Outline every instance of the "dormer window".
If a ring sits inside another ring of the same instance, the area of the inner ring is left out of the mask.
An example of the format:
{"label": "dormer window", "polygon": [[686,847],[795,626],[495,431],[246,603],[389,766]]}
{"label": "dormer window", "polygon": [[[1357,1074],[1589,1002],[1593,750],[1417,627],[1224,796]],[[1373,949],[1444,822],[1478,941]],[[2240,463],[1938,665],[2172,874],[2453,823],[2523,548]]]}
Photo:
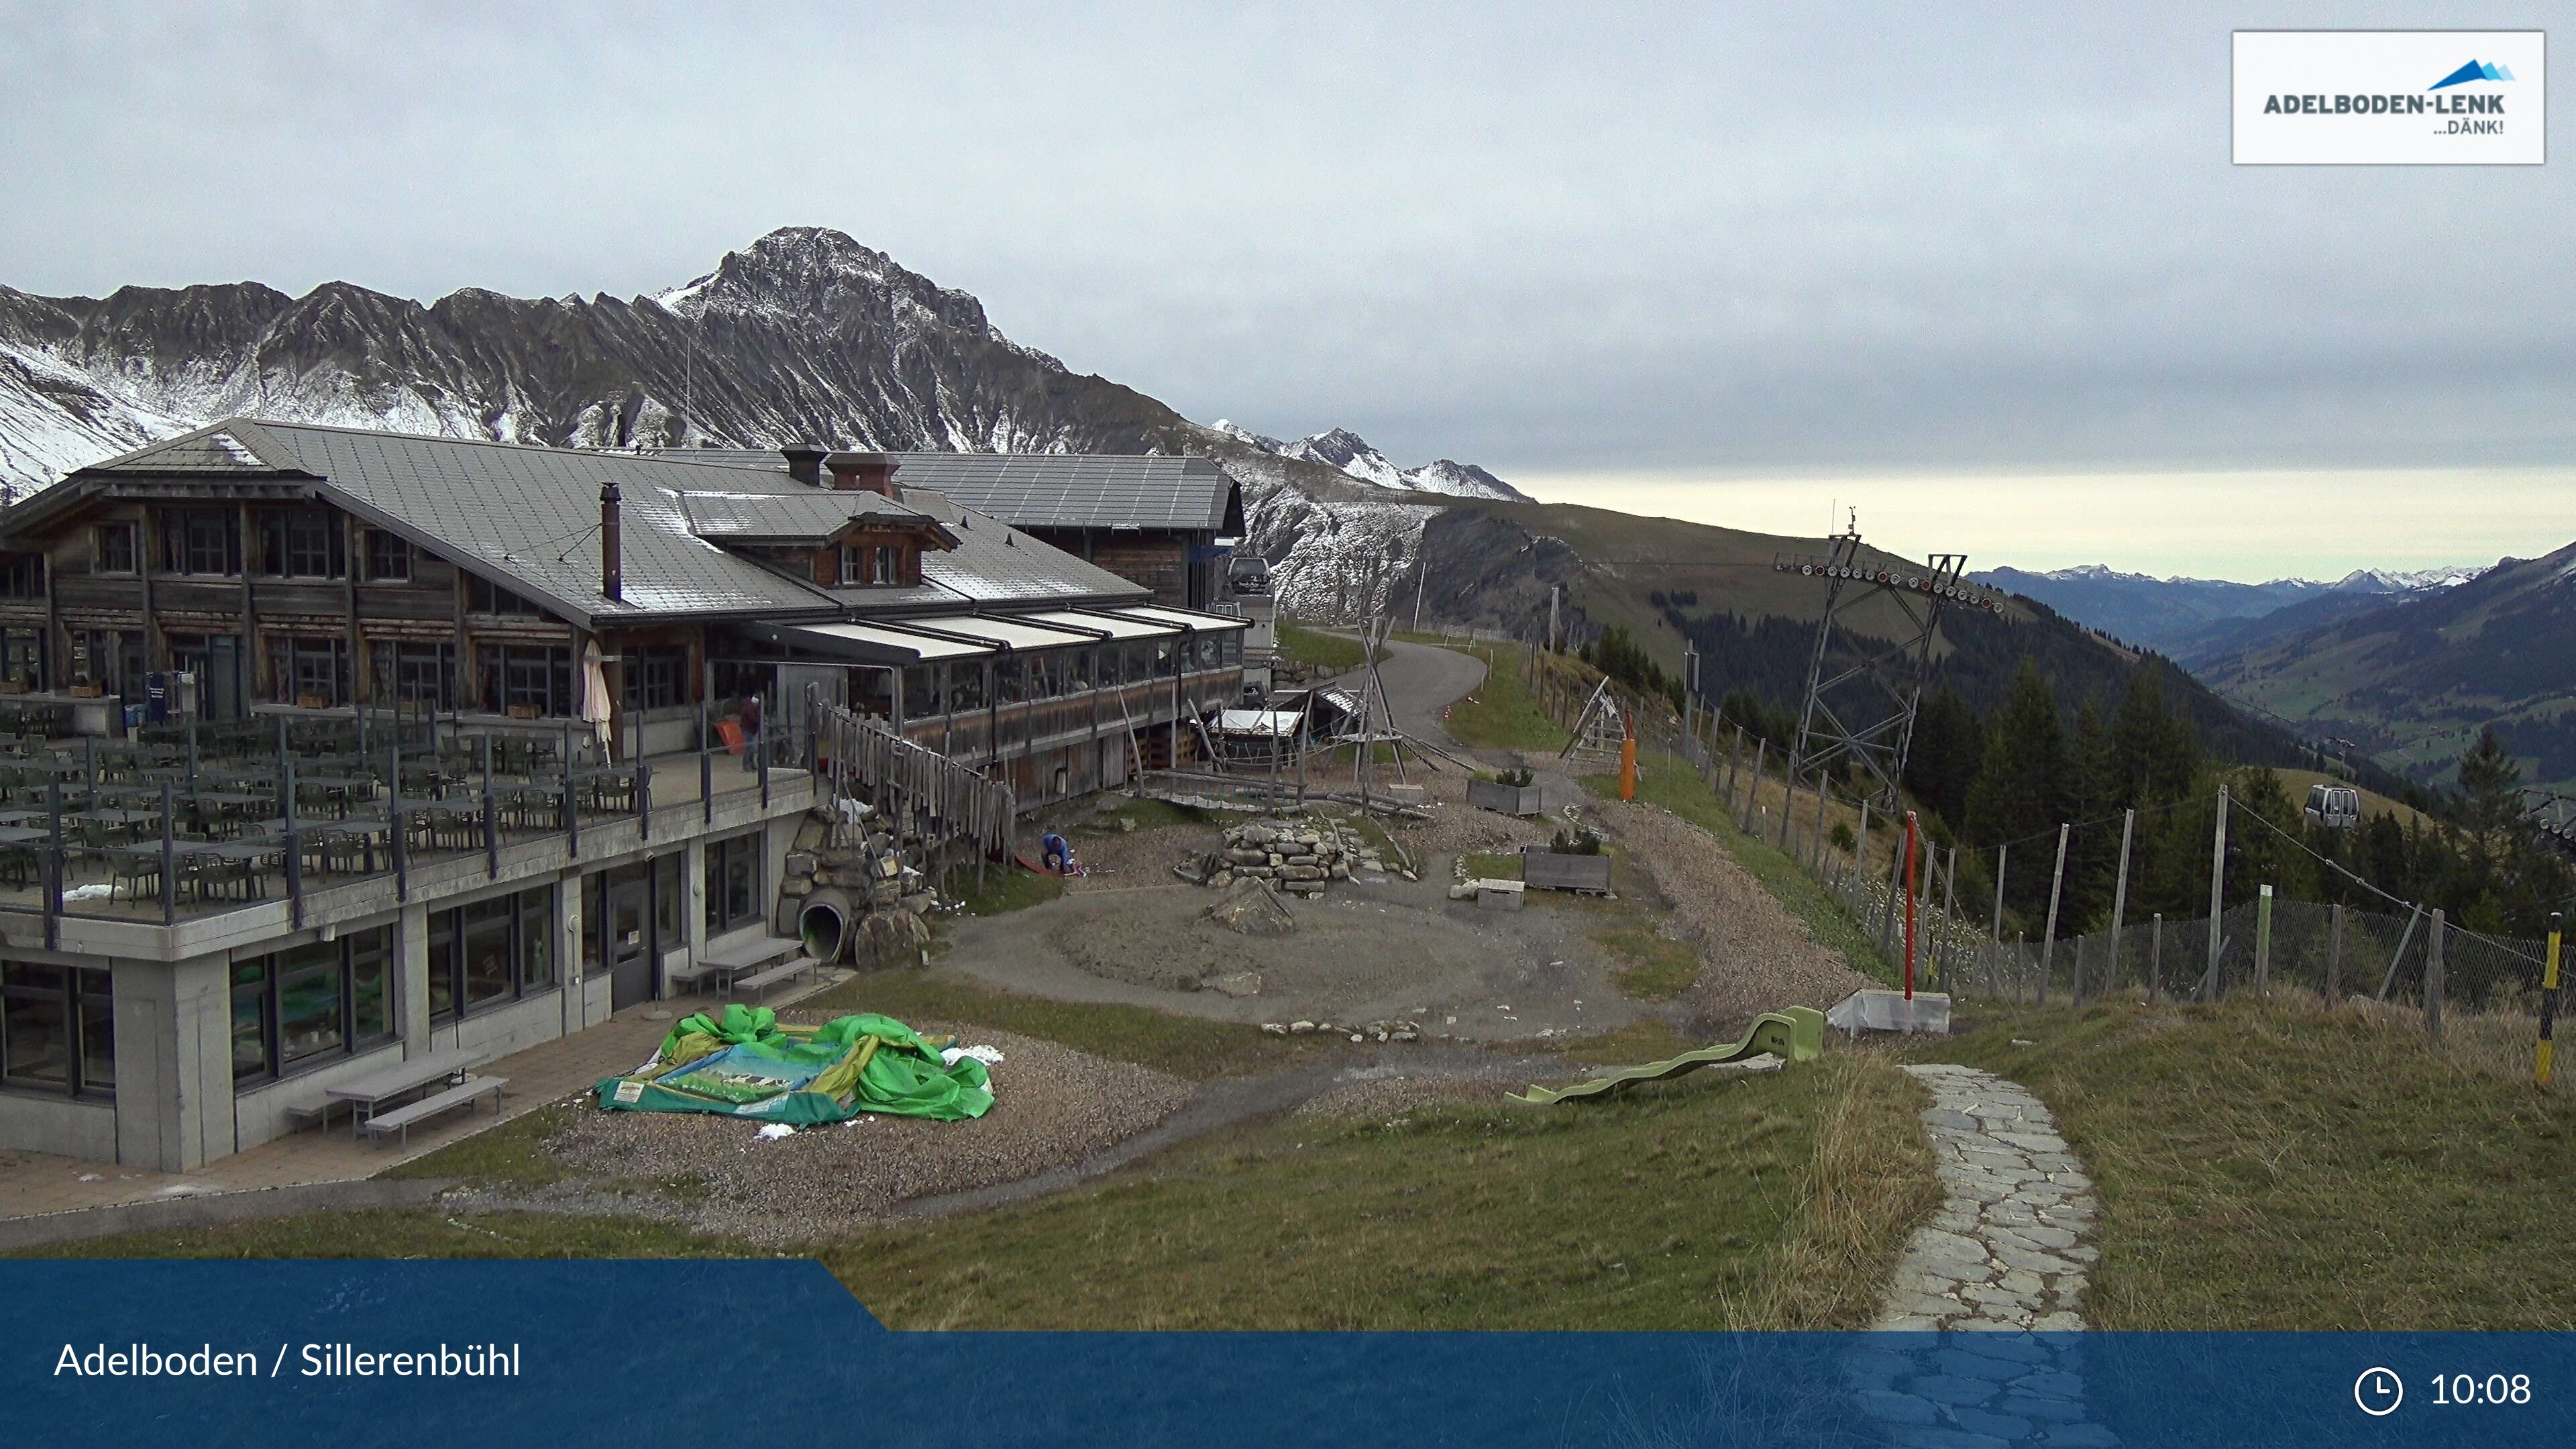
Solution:
{"label": "dormer window", "polygon": [[837,580],[840,587],[886,586],[899,584],[901,580],[899,549],[893,545],[843,546],[837,548]]}

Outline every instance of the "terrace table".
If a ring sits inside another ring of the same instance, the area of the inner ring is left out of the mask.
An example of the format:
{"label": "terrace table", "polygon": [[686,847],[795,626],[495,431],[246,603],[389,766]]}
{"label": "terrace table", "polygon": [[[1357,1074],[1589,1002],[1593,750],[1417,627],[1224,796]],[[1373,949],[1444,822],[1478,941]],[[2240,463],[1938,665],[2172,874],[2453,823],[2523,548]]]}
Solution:
{"label": "terrace table", "polygon": [[352,1137],[357,1137],[381,1105],[421,1089],[458,1080],[489,1059],[488,1051],[450,1048],[413,1057],[326,1090],[327,1097],[352,1103]]}

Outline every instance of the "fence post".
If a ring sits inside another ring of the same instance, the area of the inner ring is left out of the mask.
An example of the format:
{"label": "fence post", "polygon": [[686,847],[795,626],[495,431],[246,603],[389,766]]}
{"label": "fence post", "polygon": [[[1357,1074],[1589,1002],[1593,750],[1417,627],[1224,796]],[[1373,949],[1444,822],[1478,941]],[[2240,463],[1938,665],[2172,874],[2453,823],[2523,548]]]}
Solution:
{"label": "fence post", "polygon": [[1775,847],[1785,854],[1791,854],[1792,820],[1795,813],[1796,761],[1794,756],[1784,765],[1784,805]]}
{"label": "fence post", "polygon": [[2419,903],[2410,915],[2397,947],[2391,958],[2376,998],[2383,1002],[2388,999],[2402,964],[2403,956],[2423,915],[2423,906]]}
{"label": "fence post", "polygon": [[2228,799],[2228,788],[2222,782],[2218,792],[2210,881],[2210,901],[2207,927],[2208,949],[2204,980],[2208,999],[2215,999],[2221,994],[2220,959],[2223,942],[2223,895]]}
{"label": "fence post", "polygon": [[2345,923],[2345,906],[2339,903],[2331,907],[2329,955],[2327,965],[2325,997],[2330,1006],[2340,998],[2340,979]]}
{"label": "fence post", "polygon": [[1750,788],[1747,793],[1742,819],[1742,827],[1750,834],[1752,826],[1752,807],[1757,801],[1767,755],[1767,739],[1758,739],[1757,744],[1757,755]]}
{"label": "fence post", "polygon": [[1955,844],[1949,848],[1945,872],[1943,935],[1948,944],[1944,954],[1942,966],[1942,985],[1944,992],[1951,989],[1951,968],[1959,946],[1956,914],[1956,873],[1958,862],[1958,849]]}
{"label": "fence post", "polygon": [[1852,870],[1846,878],[1845,902],[1847,911],[1856,916],[1860,913],[1859,889],[1866,876],[1866,854],[1871,808],[1871,802],[1865,797],[1860,803],[1859,824]]}
{"label": "fence post", "polygon": [[2073,941],[2074,953],[2071,1004],[2079,1008],[2085,1000],[2086,973],[2085,968],[2085,954],[2086,937],[2079,934]]}
{"label": "fence post", "polygon": [[2553,1072],[2553,1028],[2560,983],[2560,965],[2564,914],[2554,912],[2549,916],[2539,1010],[2539,1024],[2535,1063],[2535,1086],[2543,1090],[2550,1088]]}
{"label": "fence post", "polygon": [[1883,956],[1893,954],[1895,945],[1894,937],[1906,850],[1899,836],[1900,846],[1891,855],[1891,866],[1879,932],[1879,948]]}
{"label": "fence post", "polygon": [[2148,977],[2147,1001],[2150,1006],[2156,1004],[2159,995],[2160,981],[2162,919],[2161,911],[2153,914],[2151,937],[2151,956]]}
{"label": "fence post", "polygon": [[1820,771],[1817,779],[1815,824],[1809,843],[1810,873],[1822,877],[1824,869],[1826,806],[1827,793],[1824,776]]}
{"label": "fence post", "polygon": [[1726,779],[1727,802],[1731,812],[1737,809],[1738,790],[1740,767],[1740,751],[1744,732],[1740,725],[1734,728],[1729,751]]}
{"label": "fence post", "polygon": [[1998,847],[1993,912],[1992,939],[1996,945],[2000,946],[2000,922],[2004,899],[2004,876],[2008,853],[2008,845]]}
{"label": "fence post", "polygon": [[2437,909],[2432,912],[2427,945],[2424,992],[2424,1018],[2428,1042],[2437,1046],[2441,1040],[2443,1024],[2444,962],[2444,911]]}
{"label": "fence post", "polygon": [[2115,989],[2119,969],[2122,963],[2121,951],[2133,830],[2136,811],[2132,808],[2124,811],[2123,825],[2110,938],[2110,966],[2104,977],[2106,989]]}
{"label": "fence post", "polygon": [[2053,948],[2057,933],[2063,875],[2072,825],[2062,823],[2055,859],[2040,969],[2044,980],[2053,974]]}
{"label": "fence post", "polygon": [[2258,994],[2269,996],[2269,963],[2274,894],[2273,885],[2266,883],[2259,887],[2257,910],[2255,953],[2255,988]]}

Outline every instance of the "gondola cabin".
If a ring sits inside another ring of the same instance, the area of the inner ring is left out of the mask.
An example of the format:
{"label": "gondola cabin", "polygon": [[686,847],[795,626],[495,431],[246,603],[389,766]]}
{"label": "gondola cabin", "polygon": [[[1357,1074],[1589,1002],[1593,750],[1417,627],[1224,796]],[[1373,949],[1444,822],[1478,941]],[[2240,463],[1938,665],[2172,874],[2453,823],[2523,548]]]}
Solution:
{"label": "gondola cabin", "polygon": [[2316,784],[2309,790],[2303,813],[2310,823],[2329,829],[2350,829],[2360,824],[2360,799],[2358,790],[2351,787]]}

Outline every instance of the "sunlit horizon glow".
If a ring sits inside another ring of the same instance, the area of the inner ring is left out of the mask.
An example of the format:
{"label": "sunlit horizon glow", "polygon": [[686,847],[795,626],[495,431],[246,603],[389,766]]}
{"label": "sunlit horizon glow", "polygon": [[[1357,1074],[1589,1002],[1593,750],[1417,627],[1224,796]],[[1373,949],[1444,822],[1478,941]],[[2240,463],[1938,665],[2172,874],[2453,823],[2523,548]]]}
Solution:
{"label": "sunlit horizon glow", "polygon": [[1808,474],[1733,475],[1680,470],[1506,475],[1533,498],[1808,539],[1839,527],[1855,508],[1864,538],[1903,556],[1965,551],[1972,571],[2007,566],[2036,571],[2096,563],[2130,573],[2257,582],[2293,577],[2331,581],[2356,569],[2415,570],[2540,556],[2576,540],[2576,467],[2436,469]]}

